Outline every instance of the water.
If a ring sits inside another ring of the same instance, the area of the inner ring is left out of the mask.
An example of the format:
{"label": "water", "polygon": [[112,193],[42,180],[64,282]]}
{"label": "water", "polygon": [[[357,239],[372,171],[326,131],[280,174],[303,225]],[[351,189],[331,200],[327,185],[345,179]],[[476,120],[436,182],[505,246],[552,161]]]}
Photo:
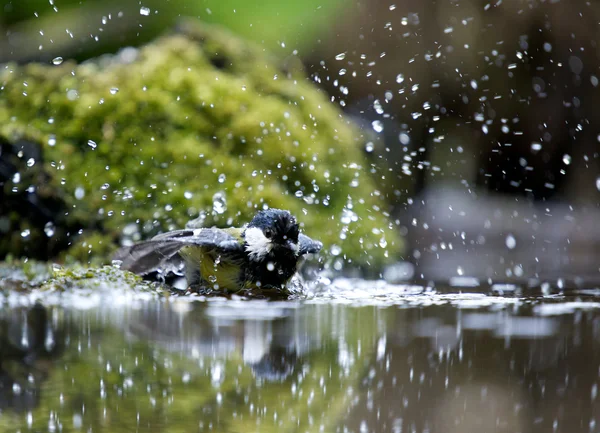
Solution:
{"label": "water", "polygon": [[213,298],[128,299],[125,303],[110,295],[87,303],[73,302],[30,304],[27,297],[15,294],[5,301],[12,306],[0,312],[0,431],[125,432],[451,432],[599,432],[600,404],[597,391],[600,380],[600,299],[592,292],[569,296],[496,296],[486,293],[463,293],[461,288],[406,286],[343,280],[304,300],[279,302]]}

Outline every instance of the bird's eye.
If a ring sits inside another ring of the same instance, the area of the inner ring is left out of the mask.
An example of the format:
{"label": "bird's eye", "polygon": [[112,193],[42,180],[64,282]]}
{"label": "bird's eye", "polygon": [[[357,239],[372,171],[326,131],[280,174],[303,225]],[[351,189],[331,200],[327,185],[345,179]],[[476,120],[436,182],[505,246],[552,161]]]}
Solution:
{"label": "bird's eye", "polygon": [[264,231],[264,235],[268,238],[271,238],[273,235],[273,231],[271,229],[267,229]]}

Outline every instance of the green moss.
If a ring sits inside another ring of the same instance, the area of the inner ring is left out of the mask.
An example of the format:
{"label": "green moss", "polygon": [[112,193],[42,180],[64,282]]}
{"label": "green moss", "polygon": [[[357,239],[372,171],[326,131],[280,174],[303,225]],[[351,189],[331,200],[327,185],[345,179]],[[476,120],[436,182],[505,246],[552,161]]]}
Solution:
{"label": "green moss", "polygon": [[67,268],[57,267],[53,267],[52,272],[52,277],[39,286],[39,290],[61,293],[64,292],[71,294],[78,292],[96,292],[100,289],[119,290],[125,293],[139,293],[143,292],[152,293],[159,295],[165,295],[169,293],[158,284],[145,281],[140,277],[127,271],[123,271],[115,267],[109,266],[105,266],[98,268],[88,268],[80,266],[72,266]]}
{"label": "green moss", "polygon": [[[352,263],[380,265],[401,251],[402,240],[386,216],[386,204],[364,158],[360,133],[301,73],[285,71],[258,47],[252,46],[215,27],[186,22],[182,32],[162,38],[140,49],[134,62],[124,63],[120,56],[86,64],[8,66],[0,74],[0,138],[13,142],[19,136],[42,144],[43,161],[22,170],[42,170],[50,177],[42,186],[64,202],[64,226],[73,228],[66,234],[73,237],[68,254],[82,261],[103,257],[116,245],[125,227],[134,223],[134,237],[147,237],[160,231],[183,227],[187,221],[203,213],[206,225],[228,226],[246,223],[262,205],[290,209],[303,224],[308,234],[323,241],[327,248],[337,244]],[[226,202],[224,212],[212,203],[215,194],[221,192]],[[12,234],[19,232],[23,223],[13,219]],[[7,181],[4,191],[9,194],[14,185]]]}

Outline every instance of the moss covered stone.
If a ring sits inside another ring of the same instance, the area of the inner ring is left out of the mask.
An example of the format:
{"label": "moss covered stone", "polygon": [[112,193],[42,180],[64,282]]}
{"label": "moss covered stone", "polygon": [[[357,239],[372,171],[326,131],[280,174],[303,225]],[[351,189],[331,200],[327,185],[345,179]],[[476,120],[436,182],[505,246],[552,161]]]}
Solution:
{"label": "moss covered stone", "polygon": [[58,255],[70,256],[80,260],[106,259],[124,237],[137,241],[162,231],[183,227],[188,220],[200,217],[204,225],[230,226],[244,223],[262,206],[285,208],[296,214],[310,236],[323,240],[327,250],[340,251],[351,263],[380,265],[401,251],[402,241],[387,217],[385,202],[362,152],[363,136],[296,68],[286,68],[259,49],[215,27],[187,21],[178,31],[161,38],[139,50],[127,49],[115,56],[81,64],[66,62],[59,65],[6,65],[0,73],[0,143],[3,147],[4,170],[0,167],[4,208],[0,206],[0,254]]}

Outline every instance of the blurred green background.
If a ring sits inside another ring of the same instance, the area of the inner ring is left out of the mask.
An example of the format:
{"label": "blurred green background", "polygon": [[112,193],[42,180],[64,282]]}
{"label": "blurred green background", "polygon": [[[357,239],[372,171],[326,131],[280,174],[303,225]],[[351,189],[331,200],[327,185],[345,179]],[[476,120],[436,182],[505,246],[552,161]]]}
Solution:
{"label": "blurred green background", "polygon": [[52,56],[76,58],[80,60],[130,45],[137,46],[151,39],[164,30],[173,26],[179,17],[197,17],[205,22],[222,24],[243,37],[263,44],[268,51],[278,51],[284,55],[309,47],[323,34],[333,16],[341,10],[346,0],[316,0],[294,1],[268,0],[257,2],[250,2],[242,0],[157,0],[132,1],[110,0],[12,0],[0,2],[0,38],[4,38],[0,53],[0,61],[13,60],[21,61],[36,60],[45,60]]}

